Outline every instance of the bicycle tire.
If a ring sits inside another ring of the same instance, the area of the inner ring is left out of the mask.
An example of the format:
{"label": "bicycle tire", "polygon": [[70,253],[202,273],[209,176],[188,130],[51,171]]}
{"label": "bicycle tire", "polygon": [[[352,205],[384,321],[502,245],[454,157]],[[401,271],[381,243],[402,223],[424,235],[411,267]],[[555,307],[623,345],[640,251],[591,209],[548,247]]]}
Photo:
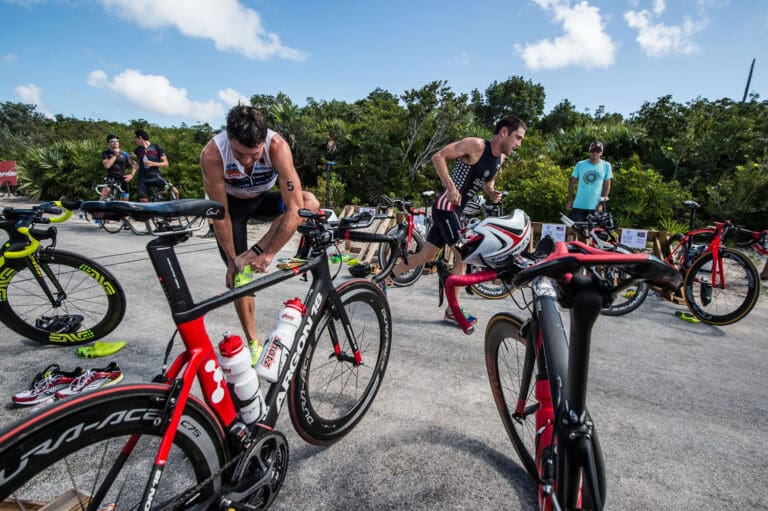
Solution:
{"label": "bicycle tire", "polygon": [[[392,283],[399,287],[406,287],[415,283],[421,276],[424,270],[424,263],[413,268],[407,272],[397,276],[393,276]],[[415,230],[412,233],[412,238],[408,248],[408,254],[409,256],[421,251],[425,244],[423,236]],[[381,268],[386,268],[391,256],[391,249],[388,243],[380,243],[378,250],[378,259]],[[386,233],[391,236],[397,233],[398,228],[396,227]]]}
{"label": "bicycle tire", "polygon": [[[489,300],[494,300],[506,298],[512,294],[513,290],[510,284],[505,282],[501,279],[495,279],[495,280],[469,286],[470,293]],[[486,268],[471,265],[467,265],[467,274],[486,270]]]}
{"label": "bicycle tire", "polygon": [[[325,304],[326,308],[319,320],[306,337],[307,344],[289,389],[290,416],[295,430],[307,442],[318,445],[328,445],[334,443],[350,432],[362,418],[372,403],[379,389],[387,367],[391,344],[391,314],[388,303],[379,289],[368,280],[356,279],[345,282],[337,288],[343,306],[350,320],[362,357],[362,364],[354,365],[352,352],[337,313]],[[334,351],[333,338],[339,341],[339,351]]]}
{"label": "bicycle tire", "polygon": [[754,308],[760,293],[760,281],[758,272],[754,265],[745,255],[735,250],[722,247],[720,251],[726,287],[711,287],[711,280],[713,256],[711,252],[704,253],[695,260],[686,274],[684,284],[684,295],[690,311],[701,321],[711,325],[724,326],[734,323],[744,318]]}
{"label": "bicycle tire", "polygon": [[[644,302],[650,290],[650,284],[644,281],[639,281],[623,289],[619,295],[614,300],[611,305],[602,309],[600,314],[608,316],[618,316],[630,313],[640,307]],[[606,267],[601,270],[604,276],[615,283],[622,280],[631,279],[631,277],[618,267]],[[617,252],[629,254],[635,253],[632,249],[624,245],[618,244],[615,249]]]}
{"label": "bicycle tire", "polygon": [[[186,217],[154,217],[149,220],[153,231],[161,232],[175,228],[182,228],[191,223],[190,219]],[[156,191],[152,194],[151,202],[164,202],[177,200],[178,196],[173,190],[172,186],[167,187]]]}
{"label": "bicycle tire", "polygon": [[109,233],[114,234],[119,232],[123,230],[123,220],[105,219],[101,219],[100,224],[103,229]]}
{"label": "bicycle tire", "polygon": [[[12,496],[17,499],[49,502],[72,488],[96,496],[96,487],[106,480],[112,484],[94,508],[119,501],[118,509],[135,509],[143,494],[164,428],[163,421],[154,421],[163,416],[170,386],[157,384],[139,384],[104,388],[66,399],[23,419],[0,433],[0,456],[2,460],[0,500]],[[175,437],[168,461],[155,497],[153,509],[164,509],[184,491],[200,484],[205,484],[193,498],[198,499],[213,495],[221,489],[222,479],[218,473],[228,458],[224,432],[203,403],[190,395]],[[116,472],[109,471],[131,435],[140,436],[131,454]],[[182,502],[184,509],[195,509],[192,503]]]}
{"label": "bicycle tire", "polygon": [[[52,251],[40,251],[35,255],[36,267],[40,268],[44,279],[52,293],[56,290],[50,278],[52,275],[63,288],[65,296],[58,307],[51,304],[38,283],[25,259],[6,259],[0,270],[0,319],[9,328],[19,334],[39,342],[57,345],[75,345],[95,341],[109,334],[121,322],[126,310],[126,300],[124,292],[118,281],[106,268],[78,254],[56,249]],[[83,318],[71,323],[56,331],[56,324],[78,316]]]}
{"label": "bicycle tire", "polygon": [[[534,397],[535,383],[535,349],[520,332],[523,321],[510,313],[498,313],[489,320],[485,333],[484,349],[487,372],[493,398],[505,429],[523,467],[534,482],[540,480],[535,460],[536,436],[535,411],[539,407]],[[516,408],[520,399],[525,399],[524,416],[516,417]],[[521,389],[521,383],[524,379],[528,381],[527,389]]]}

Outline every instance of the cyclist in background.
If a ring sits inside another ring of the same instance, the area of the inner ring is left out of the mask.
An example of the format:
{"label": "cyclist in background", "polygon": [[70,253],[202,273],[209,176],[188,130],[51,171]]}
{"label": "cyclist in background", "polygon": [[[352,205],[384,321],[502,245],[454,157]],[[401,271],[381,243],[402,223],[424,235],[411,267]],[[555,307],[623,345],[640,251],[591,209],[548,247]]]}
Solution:
{"label": "cyclist in background", "polygon": [[[516,117],[509,115],[500,120],[495,126],[493,139],[489,140],[476,137],[469,137],[447,145],[431,157],[438,176],[446,189],[437,197],[432,209],[433,225],[428,234],[426,242],[422,250],[408,257],[408,264],[402,261],[395,266],[391,275],[397,276],[420,264],[433,260],[441,248],[448,246],[453,247],[459,240],[461,226],[460,217],[464,207],[481,189],[487,194],[493,203],[498,203],[502,198],[502,193],[494,189],[495,177],[505,159],[520,147],[527,128],[524,122]],[[462,262],[459,254],[454,250],[454,264],[451,272],[460,275],[466,272],[466,265]],[[457,324],[451,310],[447,307],[444,318],[446,322]],[[453,171],[449,173],[448,160],[454,160]],[[476,318],[465,314],[471,323]]]}
{"label": "cyclist in background", "polygon": [[[248,264],[255,273],[265,271],[278,251],[290,240],[303,220],[297,213],[302,208],[318,211],[320,204],[312,193],[304,191],[294,165],[290,147],[284,138],[267,127],[262,113],[253,106],[239,105],[230,110],[227,116],[226,129],[214,136],[202,150],[200,160],[206,197],[226,205],[225,219],[214,221],[214,229],[220,253],[227,266],[225,279],[227,287],[232,288],[235,274]],[[258,339],[255,322],[255,305],[253,296],[246,296],[235,301],[235,306],[255,363],[262,349],[262,344]],[[248,249],[247,226],[249,218],[264,215],[277,215],[267,233]],[[280,191],[270,191],[277,184]]]}
{"label": "cyclist in background", "polygon": [[[155,187],[161,189],[168,185],[167,181],[163,178],[160,169],[169,165],[168,159],[162,148],[157,144],[150,142],[149,136],[145,130],[140,129],[135,131],[135,135],[136,149],[133,151],[137,158],[138,166],[137,189],[140,201],[148,203],[150,195],[150,187]],[[176,198],[181,196],[175,186],[172,190]]]}
{"label": "cyclist in background", "polygon": [[[120,149],[120,144],[119,137],[113,134],[108,134],[106,138],[108,145],[108,149],[102,152],[102,161],[103,165],[107,171],[106,178],[107,184],[102,191],[99,200],[104,200],[111,192],[111,188],[109,185],[113,181],[120,185],[120,200],[127,200],[129,199],[128,184],[135,176],[138,167],[130,154]],[[131,173],[126,174],[126,169],[129,165],[132,170]]]}

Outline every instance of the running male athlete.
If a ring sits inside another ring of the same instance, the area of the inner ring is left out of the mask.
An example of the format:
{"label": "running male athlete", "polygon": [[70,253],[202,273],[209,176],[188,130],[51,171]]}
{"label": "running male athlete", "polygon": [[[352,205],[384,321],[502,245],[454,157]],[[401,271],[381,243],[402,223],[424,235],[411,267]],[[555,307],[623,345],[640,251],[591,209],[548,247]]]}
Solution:
{"label": "running male athlete", "polygon": [[[503,195],[494,189],[495,177],[505,159],[520,147],[526,131],[526,124],[516,117],[509,115],[500,120],[495,126],[493,139],[489,140],[475,137],[469,137],[447,145],[431,157],[438,176],[445,188],[433,205],[432,214],[434,223],[427,236],[427,241],[422,250],[408,257],[408,263],[399,262],[393,270],[393,275],[397,276],[419,265],[433,260],[440,249],[446,246],[453,247],[459,239],[461,225],[459,217],[465,205],[481,190],[485,191],[493,203],[499,202]],[[457,251],[454,248],[454,263],[452,272],[459,275],[465,273],[466,267]],[[457,324],[452,312],[447,308],[445,314],[445,320],[450,323]],[[453,172],[449,174],[448,167],[448,160],[455,160]]]}
{"label": "running male athlete", "polygon": [[[214,228],[220,253],[227,266],[225,281],[228,288],[232,288],[234,275],[249,264],[253,272],[265,271],[278,251],[289,241],[303,220],[298,214],[299,209],[306,208],[317,212],[320,204],[312,193],[304,191],[294,165],[290,147],[283,137],[266,127],[263,115],[256,107],[239,105],[229,110],[225,130],[214,136],[203,149],[200,156],[205,192],[208,198],[226,205],[225,219],[214,221]],[[252,295],[236,300],[235,307],[252,353],[254,364],[257,360],[263,346],[258,339],[255,322],[255,304]],[[247,225],[250,218],[262,215],[278,215],[265,235],[248,249]],[[275,184],[279,185],[279,193],[269,191]]]}

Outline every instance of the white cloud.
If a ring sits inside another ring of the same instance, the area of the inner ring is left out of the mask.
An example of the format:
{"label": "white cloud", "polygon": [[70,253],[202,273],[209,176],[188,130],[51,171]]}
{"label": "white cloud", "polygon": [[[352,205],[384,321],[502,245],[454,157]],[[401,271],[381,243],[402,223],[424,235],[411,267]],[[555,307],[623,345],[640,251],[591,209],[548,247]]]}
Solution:
{"label": "white cloud", "polygon": [[663,13],[666,7],[665,2],[665,0],[654,0],[653,5],[653,9],[652,9],[654,14],[659,15]]}
{"label": "white cloud", "polygon": [[471,61],[469,53],[465,51],[461,52],[453,58],[457,64],[461,66],[465,66],[469,65]]}
{"label": "white cloud", "polygon": [[226,105],[231,107],[240,104],[250,105],[250,99],[243,94],[231,88],[227,88],[219,91],[217,95]]}
{"label": "white cloud", "polygon": [[217,49],[224,51],[235,51],[251,59],[264,60],[275,57],[293,60],[303,60],[307,58],[306,52],[285,46],[281,42],[277,34],[265,30],[258,12],[244,6],[237,0],[218,0],[214,2],[207,0],[133,0],[129,3],[122,0],[101,0],[102,5],[111,13],[117,13],[128,20],[146,28],[157,29],[169,26],[175,27],[185,36],[212,40]]}
{"label": "white cloud", "polygon": [[[629,11],[624,12],[624,18],[628,26],[637,31],[636,41],[640,46],[644,53],[652,57],[660,57],[672,54],[690,54],[696,52],[698,48],[691,37],[706,26],[706,21],[696,21],[687,16],[683,20],[682,25],[669,25],[659,22],[657,18],[664,10],[663,0],[656,0],[653,12],[647,10]],[[662,9],[658,8],[660,3]]]}
{"label": "white cloud", "polygon": [[2,56],[2,61],[8,63],[14,62],[18,59],[18,55],[13,53],[9,53]]}
{"label": "white cloud", "polygon": [[111,81],[105,72],[101,70],[92,71],[87,78],[87,83],[91,86],[111,91],[127,100],[140,109],[164,116],[189,118],[206,122],[221,122],[225,113],[225,108],[220,102],[212,100],[203,102],[189,100],[187,89],[172,86],[166,77],[159,75],[146,75],[137,70],[129,69],[117,75]]}
{"label": "white cloud", "polygon": [[42,90],[37,86],[33,84],[29,84],[27,85],[19,85],[14,89],[18,97],[26,104],[34,104],[39,112],[49,118],[53,118],[52,114],[45,106],[42,101]]}
{"label": "white cloud", "polygon": [[523,58],[528,68],[533,70],[554,69],[575,65],[587,68],[606,68],[614,62],[616,47],[612,39],[604,30],[604,24],[598,8],[589,5],[587,1],[582,1],[572,7],[569,0],[534,0],[543,10],[551,10],[556,22],[562,24],[563,34],[553,40],[547,39],[523,46],[516,43],[515,49]]}

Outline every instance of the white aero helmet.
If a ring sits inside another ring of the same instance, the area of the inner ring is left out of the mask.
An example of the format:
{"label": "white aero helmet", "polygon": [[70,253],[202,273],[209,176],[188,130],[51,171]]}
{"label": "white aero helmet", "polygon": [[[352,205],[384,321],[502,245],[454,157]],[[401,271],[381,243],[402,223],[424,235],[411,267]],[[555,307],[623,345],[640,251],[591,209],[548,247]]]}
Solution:
{"label": "white aero helmet", "polygon": [[488,267],[494,269],[501,269],[513,262],[515,256],[521,254],[529,247],[531,236],[531,226],[529,217],[525,212],[516,208],[512,214],[502,217],[491,217],[483,220],[473,227],[470,237],[463,243],[459,250],[465,263]]}

